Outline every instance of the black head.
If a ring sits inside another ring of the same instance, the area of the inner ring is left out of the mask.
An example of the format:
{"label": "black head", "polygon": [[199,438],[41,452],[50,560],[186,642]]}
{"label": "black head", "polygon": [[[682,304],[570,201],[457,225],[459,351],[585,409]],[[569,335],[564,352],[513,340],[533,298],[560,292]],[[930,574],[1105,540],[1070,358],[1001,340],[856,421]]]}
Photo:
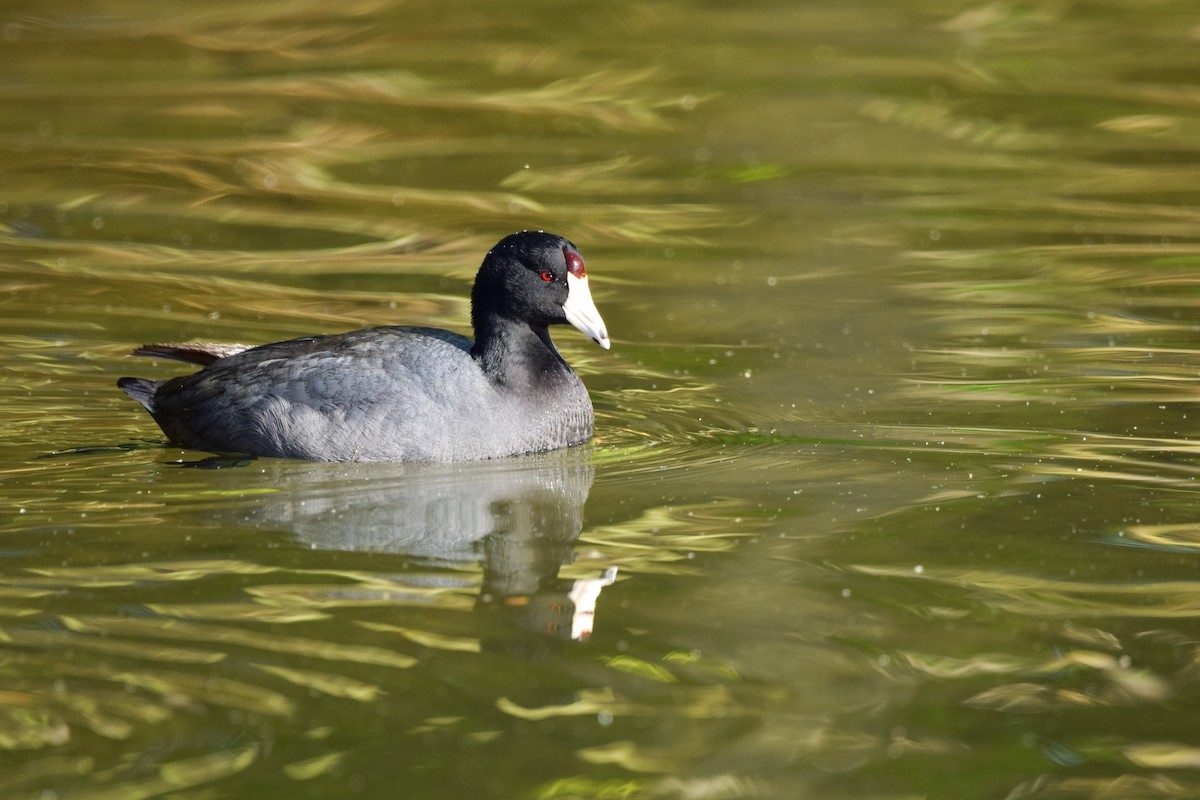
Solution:
{"label": "black head", "polygon": [[472,293],[472,320],[478,337],[491,326],[490,321],[498,317],[526,323],[535,328],[564,323],[572,324],[602,346],[608,348],[607,332],[591,298],[583,259],[575,245],[563,237],[540,231],[523,231],[506,236],[490,250],[477,274]]}

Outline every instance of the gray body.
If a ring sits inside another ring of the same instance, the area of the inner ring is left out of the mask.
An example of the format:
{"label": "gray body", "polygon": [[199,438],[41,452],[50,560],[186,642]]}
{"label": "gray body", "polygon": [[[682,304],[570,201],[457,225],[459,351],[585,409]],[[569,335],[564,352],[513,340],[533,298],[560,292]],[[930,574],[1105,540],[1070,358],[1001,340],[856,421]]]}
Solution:
{"label": "gray body", "polygon": [[593,408],[583,383],[550,345],[542,348],[542,357],[499,376],[486,374],[480,360],[471,354],[472,339],[443,330],[411,327],[382,327],[329,336],[284,341],[217,358],[197,374],[165,381],[123,378],[120,387],[146,407],[173,444],[193,449],[325,461],[396,461],[447,462],[477,460],[557,448],[587,442],[593,431]]}

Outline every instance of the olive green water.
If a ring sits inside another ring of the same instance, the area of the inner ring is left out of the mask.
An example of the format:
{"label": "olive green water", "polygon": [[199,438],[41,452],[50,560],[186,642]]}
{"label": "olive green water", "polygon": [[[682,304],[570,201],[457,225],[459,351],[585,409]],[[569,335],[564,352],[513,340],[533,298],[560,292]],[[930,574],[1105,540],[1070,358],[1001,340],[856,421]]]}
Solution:
{"label": "olive green water", "polygon": [[[1194,384],[1200,380],[1200,17],[1189,3],[654,3],[134,2],[13,2],[0,18],[0,798],[80,800],[255,798],[1179,798],[1200,796],[1200,496]],[[125,355],[143,341],[261,341],[384,323],[465,328],[469,282],[486,248],[508,231],[552,229],[580,245],[614,344],[606,353],[566,328],[556,338],[591,390],[599,423],[594,444],[570,451],[461,467],[352,466],[227,459],[169,448],[146,415],[112,386],[118,375],[167,377],[187,368]]]}

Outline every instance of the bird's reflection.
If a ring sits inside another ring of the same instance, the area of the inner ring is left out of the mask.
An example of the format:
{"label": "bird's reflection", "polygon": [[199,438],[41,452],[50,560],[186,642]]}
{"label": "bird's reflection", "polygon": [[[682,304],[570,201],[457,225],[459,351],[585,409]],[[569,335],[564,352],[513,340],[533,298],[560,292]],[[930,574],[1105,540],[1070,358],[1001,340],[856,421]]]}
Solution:
{"label": "bird's reflection", "polygon": [[595,473],[585,447],[519,458],[452,466],[392,465],[317,465],[269,460],[255,462],[282,491],[260,499],[240,514],[242,522],[285,530],[315,549],[400,554],[436,564],[481,563],[482,586],[474,607],[483,618],[487,647],[507,648],[530,636],[584,640],[591,634],[597,600],[603,588],[615,582],[615,567],[591,579],[563,580],[558,571],[575,558],[575,543],[583,526],[583,509]]}

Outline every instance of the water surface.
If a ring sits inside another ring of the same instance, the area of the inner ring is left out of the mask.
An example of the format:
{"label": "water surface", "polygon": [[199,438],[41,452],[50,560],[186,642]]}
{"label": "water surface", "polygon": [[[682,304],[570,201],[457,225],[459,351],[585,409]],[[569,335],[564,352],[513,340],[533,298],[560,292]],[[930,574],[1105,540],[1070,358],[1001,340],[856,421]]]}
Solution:
{"label": "water surface", "polygon": [[[461,4],[445,9],[373,0],[163,4],[80,0],[57,5],[10,2],[0,18],[5,57],[0,157],[0,493],[0,794],[6,798],[415,797],[578,798],[1170,798],[1200,795],[1200,746],[1190,706],[1200,688],[1193,384],[1200,372],[1196,29],[1191,6],[942,4],[938,3]],[[178,451],[112,383],[122,374],[167,377],[183,368],[126,356],[140,342],[206,340],[253,343],[385,323],[465,328],[471,277],[489,245],[521,228],[553,229],[581,246],[614,346],[606,353],[566,328],[556,338],[591,390],[599,423],[593,444],[567,451],[454,467],[309,464]]]}

